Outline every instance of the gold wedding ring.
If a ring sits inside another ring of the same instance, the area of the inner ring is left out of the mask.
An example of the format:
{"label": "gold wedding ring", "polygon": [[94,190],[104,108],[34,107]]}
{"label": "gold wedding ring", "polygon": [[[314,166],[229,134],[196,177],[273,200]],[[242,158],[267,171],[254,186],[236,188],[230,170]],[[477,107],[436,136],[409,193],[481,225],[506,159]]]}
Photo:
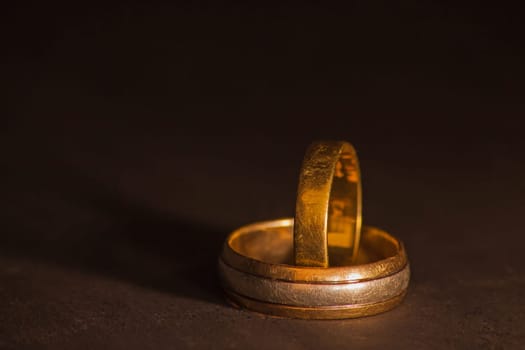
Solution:
{"label": "gold wedding ring", "polygon": [[329,263],[329,249],[337,252],[343,250],[347,254],[337,254],[345,257],[351,262],[355,258],[359,244],[361,225],[361,187],[359,166],[355,150],[348,142],[334,141],[321,141],[314,143],[308,148],[304,159],[300,176],[297,196],[294,232],[294,248],[295,264],[301,266],[315,266],[324,267],[333,266],[334,262]]}
{"label": "gold wedding ring", "polygon": [[256,311],[277,316],[311,319],[335,319],[368,316],[389,310],[401,302],[407,291],[410,275],[409,263],[402,243],[398,239],[379,229],[365,226],[361,229],[361,188],[357,156],[352,146],[345,142],[324,141],[312,144],[307,152],[301,169],[295,219],[282,219],[257,223],[242,227],[230,234],[226,240],[219,261],[219,270],[222,283],[228,298],[233,304]]}

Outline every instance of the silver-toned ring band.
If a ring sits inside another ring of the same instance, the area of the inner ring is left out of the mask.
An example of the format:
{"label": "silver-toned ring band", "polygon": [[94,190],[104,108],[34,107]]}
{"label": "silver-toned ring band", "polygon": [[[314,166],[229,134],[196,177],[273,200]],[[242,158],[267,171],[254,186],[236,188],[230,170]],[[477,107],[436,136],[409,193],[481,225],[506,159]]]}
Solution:
{"label": "silver-toned ring band", "polygon": [[235,269],[220,260],[219,267],[224,287],[240,295],[248,296],[253,299],[272,303],[295,306],[332,306],[354,304],[365,304],[380,302],[390,299],[405,292],[408,286],[410,275],[410,269],[408,263],[399,272],[377,279],[346,283],[317,284],[281,281],[252,275]]}

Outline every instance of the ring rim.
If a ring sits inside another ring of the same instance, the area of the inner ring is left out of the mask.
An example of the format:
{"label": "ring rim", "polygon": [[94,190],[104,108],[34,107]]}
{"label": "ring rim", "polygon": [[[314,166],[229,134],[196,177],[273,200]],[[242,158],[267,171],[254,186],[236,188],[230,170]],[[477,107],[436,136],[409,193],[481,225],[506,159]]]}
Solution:
{"label": "ring rim", "polygon": [[221,257],[228,265],[240,271],[258,276],[291,282],[322,283],[338,283],[361,282],[388,276],[397,272],[405,266],[408,261],[404,245],[400,240],[377,228],[367,226],[363,227],[363,234],[376,234],[390,241],[396,248],[397,255],[365,264],[333,267],[328,268],[299,266],[271,263],[263,261],[241,254],[232,247],[232,241],[239,236],[258,230],[281,228],[292,228],[294,224],[294,218],[279,219],[254,223],[241,227],[231,233],[227,238],[223,246]]}

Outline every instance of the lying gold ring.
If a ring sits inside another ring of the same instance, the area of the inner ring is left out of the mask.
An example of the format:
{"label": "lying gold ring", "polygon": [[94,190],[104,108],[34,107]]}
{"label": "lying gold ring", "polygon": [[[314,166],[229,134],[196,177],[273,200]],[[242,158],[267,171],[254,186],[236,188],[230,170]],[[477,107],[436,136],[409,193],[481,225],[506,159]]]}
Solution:
{"label": "lying gold ring", "polygon": [[326,319],[360,317],[387,311],[401,302],[407,290],[410,273],[409,266],[403,245],[400,241],[385,232],[375,228],[367,227],[363,228],[362,243],[357,258],[358,265],[330,268],[304,267],[289,265],[293,260],[293,219],[283,219],[249,225],[233,232],[226,241],[221,256],[219,266],[222,282],[231,302],[256,311],[287,317]]}
{"label": "lying gold ring", "polygon": [[[297,195],[294,234],[294,249],[295,265],[325,267],[337,265],[346,265],[355,261],[359,244],[361,225],[361,185],[359,165],[356,152],[350,143],[342,141],[319,141],[314,143],[307,149],[302,165]],[[345,258],[341,261],[334,261],[331,253],[340,251],[346,253],[338,256]]]}

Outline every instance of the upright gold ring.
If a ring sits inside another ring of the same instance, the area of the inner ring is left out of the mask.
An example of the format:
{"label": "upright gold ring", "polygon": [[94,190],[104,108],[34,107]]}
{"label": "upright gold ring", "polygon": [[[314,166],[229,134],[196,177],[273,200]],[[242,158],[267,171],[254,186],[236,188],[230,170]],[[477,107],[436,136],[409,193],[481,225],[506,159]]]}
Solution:
{"label": "upright gold ring", "polygon": [[[360,240],[362,195],[359,165],[356,153],[352,145],[343,141],[319,141],[314,143],[307,149],[302,166],[297,195],[294,232],[294,248],[295,264],[301,266],[312,266],[325,267],[352,263],[357,255]],[[330,256],[331,251],[336,252],[345,252],[345,254],[333,254],[341,257],[345,257],[344,261],[333,261]]]}

